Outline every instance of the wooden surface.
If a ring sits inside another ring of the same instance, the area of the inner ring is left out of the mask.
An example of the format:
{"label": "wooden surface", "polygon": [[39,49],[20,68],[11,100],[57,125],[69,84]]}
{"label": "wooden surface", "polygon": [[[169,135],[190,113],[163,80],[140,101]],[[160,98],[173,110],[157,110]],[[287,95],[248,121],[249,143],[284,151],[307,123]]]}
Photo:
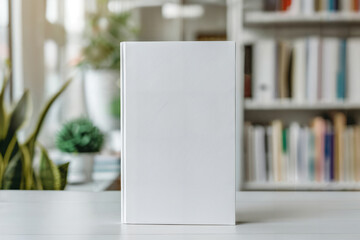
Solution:
{"label": "wooden surface", "polygon": [[238,224],[234,226],[190,226],[162,225],[121,225],[120,220],[120,192],[102,192],[98,193],[84,192],[72,192],[0,191],[0,240],[13,240],[40,239],[48,240],[87,239],[106,240],[110,239],[171,240],[186,239],[197,240],[270,239],[360,239],[360,192],[242,192],[237,194],[237,215]]}

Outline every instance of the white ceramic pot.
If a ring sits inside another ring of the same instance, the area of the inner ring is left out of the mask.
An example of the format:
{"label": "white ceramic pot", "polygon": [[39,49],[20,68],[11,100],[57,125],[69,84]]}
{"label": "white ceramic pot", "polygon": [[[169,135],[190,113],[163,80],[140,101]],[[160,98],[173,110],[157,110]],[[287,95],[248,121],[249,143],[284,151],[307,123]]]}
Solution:
{"label": "white ceramic pot", "polygon": [[112,151],[120,153],[121,151],[121,131],[119,130],[114,130],[109,133],[109,144]]}
{"label": "white ceramic pot", "polygon": [[62,160],[65,162],[70,162],[67,181],[70,184],[77,184],[84,183],[92,181],[92,177],[94,165],[94,158],[95,154],[93,153],[63,153],[62,156]]}
{"label": "white ceramic pot", "polygon": [[103,132],[108,132],[114,129],[120,129],[120,120],[115,117],[111,115],[111,103],[120,93],[117,83],[120,77],[120,73],[115,70],[98,70],[90,69],[85,72],[84,92],[86,104],[88,115],[95,125],[99,127]]}

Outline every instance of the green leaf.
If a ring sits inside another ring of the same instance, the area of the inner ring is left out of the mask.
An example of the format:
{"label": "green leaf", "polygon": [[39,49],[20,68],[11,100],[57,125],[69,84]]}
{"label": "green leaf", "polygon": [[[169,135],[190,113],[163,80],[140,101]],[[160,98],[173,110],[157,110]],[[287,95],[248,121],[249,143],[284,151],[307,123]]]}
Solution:
{"label": "green leaf", "polygon": [[11,160],[5,171],[3,179],[2,189],[19,189],[21,188],[22,178],[22,169],[23,167],[21,159],[21,154],[19,151]]}
{"label": "green leaf", "polygon": [[0,140],[0,151],[4,156],[4,160],[6,160],[6,165],[9,160],[19,149],[16,134],[19,129],[23,126],[29,115],[29,92],[26,90],[20,99],[13,108],[7,119],[9,119],[9,126],[6,135],[3,140]]}
{"label": "green leaf", "polygon": [[61,190],[62,183],[61,180],[61,176],[60,172],[58,168],[50,159],[46,150],[43,146],[40,146],[41,152],[40,166],[39,173],[40,178],[44,190]]}
{"label": "green leaf", "polygon": [[33,175],[32,156],[31,157],[30,152],[29,148],[25,145],[19,145],[20,150],[22,154],[22,159],[21,157],[23,167],[22,172],[24,181],[22,187],[22,189],[29,190],[31,190],[33,185]]}
{"label": "green leaf", "polygon": [[68,161],[67,163],[59,165],[58,168],[60,173],[61,179],[61,185],[60,190],[64,190],[67,184],[67,182],[68,168],[70,163]]}
{"label": "green leaf", "polygon": [[17,102],[10,115],[9,135],[10,134],[12,135],[22,127],[26,121],[29,115],[29,92],[27,89],[23,94],[19,101]]}
{"label": "green leaf", "polygon": [[5,167],[6,167],[11,159],[18,151],[19,146],[18,143],[16,135],[14,135],[12,139],[10,141],[6,147],[7,147],[5,153],[4,158],[3,156],[3,161],[2,161]]}
{"label": "green leaf", "polygon": [[6,75],[3,80],[2,86],[0,90],[0,140],[1,140],[5,138],[7,134],[8,124],[9,124],[8,117],[6,113],[5,105],[4,100],[5,90],[10,76]]}
{"label": "green leaf", "polygon": [[30,155],[33,156],[34,154],[34,149],[36,140],[38,135],[40,131],[45,118],[47,113],[51,106],[54,102],[60,95],[68,86],[71,82],[71,79],[67,81],[48,101],[41,112],[41,113],[37,122],[35,130],[33,132],[25,142],[25,145],[28,146],[28,147],[30,151]]}

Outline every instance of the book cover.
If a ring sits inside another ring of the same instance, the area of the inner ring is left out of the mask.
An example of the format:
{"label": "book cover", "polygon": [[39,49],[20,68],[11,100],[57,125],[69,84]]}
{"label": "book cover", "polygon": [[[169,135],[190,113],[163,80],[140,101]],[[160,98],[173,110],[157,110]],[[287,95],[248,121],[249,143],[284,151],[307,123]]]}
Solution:
{"label": "book cover", "polygon": [[315,11],[315,7],[314,0],[302,0],[302,10],[303,14],[308,15],[310,15],[314,13]]}
{"label": "book cover", "polygon": [[344,114],[340,112],[334,114],[333,120],[334,124],[334,177],[336,181],[344,180],[343,179],[343,175],[344,143],[344,133],[346,126],[346,118]]}
{"label": "book cover", "polygon": [[300,169],[296,166],[298,166],[300,161],[299,157],[300,145],[300,127],[299,123],[295,122],[294,122],[290,124],[289,129],[289,169],[288,167],[289,175],[289,181],[292,182],[298,181],[298,175],[297,173]]}
{"label": "book cover", "polygon": [[271,40],[263,39],[265,40],[260,40],[255,43],[253,49],[253,61],[252,65],[253,69],[253,76],[252,80],[253,84],[253,97],[255,101],[264,102],[275,99],[275,82],[276,70],[276,44],[275,40]]}
{"label": "book cover", "polygon": [[245,122],[244,125],[244,148],[245,168],[245,179],[249,182],[255,181],[254,170],[253,143],[253,127],[251,123],[249,122]]}
{"label": "book cover", "polygon": [[237,141],[236,133],[241,119],[236,119],[236,103],[237,97],[235,71],[235,42],[121,42],[121,111],[122,149],[121,156],[122,222],[128,224],[220,224],[235,225],[235,169]]}
{"label": "book cover", "polygon": [[252,45],[246,45],[245,47],[245,51],[244,56],[245,54],[244,65],[244,75],[245,73],[244,80],[244,97],[247,98],[251,98],[252,96]]}
{"label": "book cover", "polygon": [[302,10],[302,1],[293,0],[292,2],[291,0],[291,4],[288,9],[288,12],[292,14],[300,14]]}
{"label": "book cover", "polygon": [[357,146],[360,146],[360,126],[355,126],[354,133],[354,145],[356,146],[355,149],[354,153],[355,163],[355,169],[354,167],[355,173],[355,181],[360,181],[360,148]]}
{"label": "book cover", "polygon": [[273,154],[272,161],[273,159],[274,180],[277,182],[281,181],[283,176],[282,175],[282,148],[283,150],[282,141],[282,122],[279,120],[275,120],[273,121],[272,122],[272,131],[273,129],[272,136],[272,144],[273,148],[272,153]]}
{"label": "book cover", "polygon": [[346,62],[347,58],[346,53],[347,53],[346,48],[346,39],[341,39],[340,41],[339,56],[339,60],[337,76],[337,98],[342,100],[345,99],[346,95],[346,72],[346,67],[347,63]]}
{"label": "book cover", "polygon": [[292,97],[294,101],[299,102],[304,102],[306,98],[306,67],[307,63],[306,56],[306,39],[297,39],[294,41],[292,69],[293,69],[292,74]]}
{"label": "book cover", "polygon": [[351,9],[354,13],[355,12],[359,11],[359,0],[350,0],[352,1],[351,4]]}
{"label": "book cover", "polygon": [[297,172],[297,181],[300,182],[307,182],[308,180],[308,154],[308,129],[309,128],[305,127],[300,129],[300,136],[299,140],[298,153]]}
{"label": "book cover", "polygon": [[280,0],[264,0],[263,3],[263,7],[264,11],[276,11],[278,7],[277,8],[278,2]]}
{"label": "book cover", "polygon": [[289,43],[284,41],[280,41],[278,44],[277,49],[278,66],[277,67],[277,81],[278,79],[277,87],[278,97],[281,98],[289,98],[290,94],[289,93],[289,73],[291,64],[290,60],[291,54],[291,49]]}
{"label": "book cover", "polygon": [[324,146],[325,146],[324,141],[325,138],[326,124],[324,119],[320,117],[316,117],[313,121],[313,129],[315,141],[315,154],[314,158],[315,162],[315,180],[321,183],[324,179],[324,172],[325,162],[324,155],[325,151]]}
{"label": "book cover", "polygon": [[314,181],[316,180],[315,175],[316,177],[315,154],[315,135],[312,129],[309,129],[309,133],[308,138],[309,136],[308,143],[308,164],[308,168],[309,166],[308,173],[309,181]]}
{"label": "book cover", "polygon": [[339,5],[340,11],[344,12],[348,12],[352,11],[352,1],[354,0],[340,0],[339,3]]}
{"label": "book cover", "polygon": [[328,121],[327,120],[326,125],[325,139],[324,146],[324,179],[326,182],[330,182],[333,178],[332,173],[333,166],[332,168],[332,151],[333,143],[332,145],[333,138],[333,134],[330,122]]}
{"label": "book cover", "polygon": [[307,98],[310,102],[314,102],[318,100],[319,75],[318,70],[319,72],[319,41],[320,43],[319,37],[313,36],[314,37],[309,37],[307,40],[307,80],[306,84],[307,88]]}
{"label": "book cover", "polygon": [[265,130],[263,126],[257,126],[255,127],[254,136],[254,147],[255,169],[256,169],[255,174],[256,181],[261,182],[266,182],[267,177],[266,174],[266,164],[265,137]]}
{"label": "book cover", "polygon": [[332,37],[325,37],[322,41],[322,64],[321,69],[322,73],[321,84],[321,92],[322,100],[329,102],[335,102],[337,94],[336,90],[337,88],[337,77],[339,57],[339,39]]}
{"label": "book cover", "polygon": [[347,59],[346,61],[347,65],[347,78],[348,82],[347,86],[348,100],[351,102],[359,102],[360,100],[360,69],[359,65],[360,59],[360,38],[348,38],[346,47],[347,47],[346,51],[347,51],[346,55]]}
{"label": "book cover", "polygon": [[350,127],[346,127],[344,131],[344,144],[343,159],[341,168],[342,170],[342,176],[341,181],[345,181],[346,182],[351,181],[351,138],[351,129]]}
{"label": "book cover", "polygon": [[266,135],[267,143],[266,141],[267,147],[267,165],[268,181],[273,182],[274,180],[274,175],[273,150],[273,131],[272,126],[268,126],[266,129]]}
{"label": "book cover", "polygon": [[289,145],[288,147],[289,132],[288,128],[284,128],[283,130],[282,128],[282,139],[281,137],[282,143],[282,147],[281,166],[281,173],[282,171],[281,178],[282,176],[281,181],[285,182],[289,181],[289,164],[290,166],[289,159]]}

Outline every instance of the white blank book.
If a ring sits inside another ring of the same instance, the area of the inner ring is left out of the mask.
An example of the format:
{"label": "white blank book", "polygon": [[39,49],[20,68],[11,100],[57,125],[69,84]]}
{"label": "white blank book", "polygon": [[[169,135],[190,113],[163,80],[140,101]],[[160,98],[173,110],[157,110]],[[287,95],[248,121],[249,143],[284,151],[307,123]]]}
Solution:
{"label": "white blank book", "polygon": [[122,222],[130,224],[235,224],[235,93],[235,42],[123,42],[121,46],[121,56],[122,130]]}

